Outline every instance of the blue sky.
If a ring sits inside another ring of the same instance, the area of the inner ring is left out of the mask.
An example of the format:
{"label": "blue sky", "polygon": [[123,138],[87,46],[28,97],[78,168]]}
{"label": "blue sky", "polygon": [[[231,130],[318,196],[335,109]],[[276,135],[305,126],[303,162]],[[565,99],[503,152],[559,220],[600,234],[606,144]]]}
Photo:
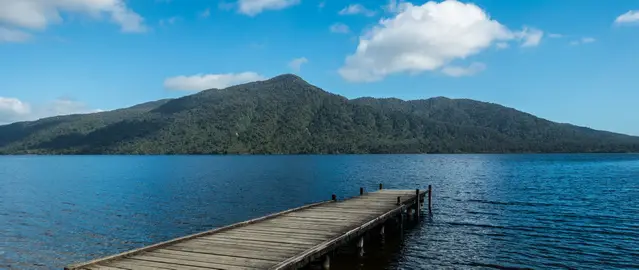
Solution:
{"label": "blue sky", "polygon": [[364,96],[418,99],[440,96],[474,99],[502,104],[552,120],[630,134],[639,135],[639,75],[639,2],[632,0],[560,0],[516,1],[494,0],[428,2],[424,1],[391,2],[387,1],[252,0],[226,1],[203,0],[0,0],[0,124],[52,115],[115,109],[148,101],[191,94],[205,88],[218,87],[275,76],[284,73],[295,73],[325,90],[351,98]]}

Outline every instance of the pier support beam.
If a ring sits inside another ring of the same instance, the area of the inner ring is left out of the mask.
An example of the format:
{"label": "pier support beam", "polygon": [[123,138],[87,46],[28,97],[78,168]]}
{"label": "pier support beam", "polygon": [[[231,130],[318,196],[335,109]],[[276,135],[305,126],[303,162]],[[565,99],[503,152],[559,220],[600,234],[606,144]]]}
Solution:
{"label": "pier support beam", "polygon": [[429,213],[432,214],[432,187],[430,184],[428,187],[428,205]]}
{"label": "pier support beam", "polygon": [[379,185],[379,190],[382,190],[383,189],[383,185],[381,182]]}
{"label": "pier support beam", "polygon": [[364,194],[364,188],[362,187],[360,187],[360,196]]}
{"label": "pier support beam", "polygon": [[357,243],[357,247],[359,251],[359,256],[363,256],[364,254],[364,238],[365,237],[361,236],[358,241]]}
{"label": "pier support beam", "polygon": [[382,225],[380,231],[380,235],[384,235],[385,233],[385,227],[386,226]]}
{"label": "pier support beam", "polygon": [[421,205],[420,198],[420,190],[418,189],[416,189],[416,196],[415,211],[415,215],[418,219],[419,218],[421,210],[420,205]]}
{"label": "pier support beam", "polygon": [[325,270],[329,270],[330,268],[330,257],[329,255],[325,255],[325,256],[324,260],[322,264],[322,268]]}
{"label": "pier support beam", "polygon": [[364,246],[364,237],[360,237],[358,240],[357,245],[358,248],[363,248]]}

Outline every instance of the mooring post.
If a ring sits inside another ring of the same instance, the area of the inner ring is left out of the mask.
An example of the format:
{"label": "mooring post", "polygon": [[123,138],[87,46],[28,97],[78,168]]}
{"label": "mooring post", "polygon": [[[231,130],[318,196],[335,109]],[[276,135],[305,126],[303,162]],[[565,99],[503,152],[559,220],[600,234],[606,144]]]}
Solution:
{"label": "mooring post", "polygon": [[383,185],[381,182],[379,185],[379,190],[382,190],[383,189]]}
{"label": "mooring post", "polygon": [[360,187],[360,196],[364,194],[364,188],[362,187]]}
{"label": "mooring post", "polygon": [[332,201],[336,201],[337,199],[336,195],[334,194],[332,194]]}
{"label": "mooring post", "polygon": [[401,203],[401,196],[398,196],[397,199],[397,205],[400,205]]}
{"label": "mooring post", "polygon": [[420,190],[418,189],[416,189],[416,196],[415,211],[415,215],[418,219],[420,215]]}
{"label": "mooring post", "polygon": [[429,213],[432,214],[432,187],[430,184],[428,187],[428,205]]}

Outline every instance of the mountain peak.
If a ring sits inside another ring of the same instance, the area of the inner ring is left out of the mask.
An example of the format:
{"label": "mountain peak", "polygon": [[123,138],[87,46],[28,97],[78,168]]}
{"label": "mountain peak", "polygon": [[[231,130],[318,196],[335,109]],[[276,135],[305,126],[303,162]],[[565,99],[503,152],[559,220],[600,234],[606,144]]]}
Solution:
{"label": "mountain peak", "polygon": [[288,73],[289,74],[284,74],[276,76],[266,81],[273,81],[271,82],[282,81],[288,81],[293,82],[297,81],[306,82],[302,78],[296,75]]}

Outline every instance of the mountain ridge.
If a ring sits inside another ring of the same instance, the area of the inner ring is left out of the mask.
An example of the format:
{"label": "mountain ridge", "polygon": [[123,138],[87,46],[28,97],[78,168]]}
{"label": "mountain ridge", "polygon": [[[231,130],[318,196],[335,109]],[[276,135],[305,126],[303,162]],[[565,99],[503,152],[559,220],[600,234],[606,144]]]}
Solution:
{"label": "mountain ridge", "polygon": [[350,153],[473,153],[639,152],[639,137],[554,122],[503,105],[466,99],[453,99],[442,97],[414,100],[365,97],[350,99],[326,91],[293,74],[283,74],[267,80],[242,84],[221,89],[210,89],[179,98],[153,101],[118,110],[82,115],[59,116],[32,121],[0,126],[0,154],[327,154]]}

